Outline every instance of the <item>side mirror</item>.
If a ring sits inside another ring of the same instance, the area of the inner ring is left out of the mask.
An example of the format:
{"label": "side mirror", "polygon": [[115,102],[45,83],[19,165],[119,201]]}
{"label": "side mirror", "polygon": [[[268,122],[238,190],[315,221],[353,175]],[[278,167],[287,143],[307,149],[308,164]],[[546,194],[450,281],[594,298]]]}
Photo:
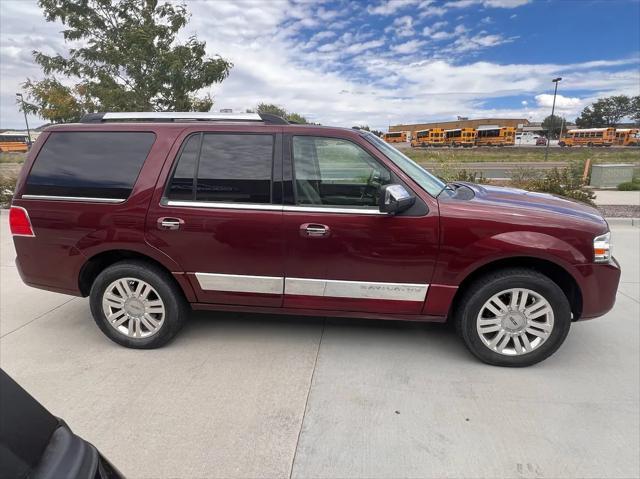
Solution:
{"label": "side mirror", "polygon": [[379,208],[381,212],[393,214],[404,211],[411,207],[415,202],[416,198],[400,184],[388,184],[390,185],[385,185],[380,188],[379,204]]}

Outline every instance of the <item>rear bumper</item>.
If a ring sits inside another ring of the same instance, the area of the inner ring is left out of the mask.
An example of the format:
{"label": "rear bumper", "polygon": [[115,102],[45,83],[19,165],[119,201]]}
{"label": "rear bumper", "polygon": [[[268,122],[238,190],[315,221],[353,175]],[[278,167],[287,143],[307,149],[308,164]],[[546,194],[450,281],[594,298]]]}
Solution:
{"label": "rear bumper", "polygon": [[614,306],[621,273],[621,269],[619,264],[614,257],[608,264],[590,264],[576,266],[582,277],[581,285],[583,304],[582,313],[580,319],[589,319],[598,317],[603,315],[610,311]]}

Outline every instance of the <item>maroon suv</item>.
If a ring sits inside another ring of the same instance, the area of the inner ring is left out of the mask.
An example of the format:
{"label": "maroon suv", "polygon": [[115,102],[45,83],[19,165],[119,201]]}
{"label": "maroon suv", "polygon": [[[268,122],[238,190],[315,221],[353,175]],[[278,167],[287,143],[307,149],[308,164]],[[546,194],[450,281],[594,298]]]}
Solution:
{"label": "maroon suv", "polygon": [[546,194],[464,183],[446,184],[374,135],[360,130],[289,124],[276,116],[252,114],[228,115],[205,113],[108,113],[87,115],[80,124],[51,126],[38,138],[21,173],[9,218],[23,282],[34,287],[90,298],[91,311],[98,326],[113,341],[131,348],[160,347],[174,336],[193,309],[260,312],[427,321],[453,321],[469,350],[483,361],[496,365],[525,366],[547,358],[562,344],[573,321],[601,316],[613,307],[621,270],[610,252],[608,224],[594,208]]}

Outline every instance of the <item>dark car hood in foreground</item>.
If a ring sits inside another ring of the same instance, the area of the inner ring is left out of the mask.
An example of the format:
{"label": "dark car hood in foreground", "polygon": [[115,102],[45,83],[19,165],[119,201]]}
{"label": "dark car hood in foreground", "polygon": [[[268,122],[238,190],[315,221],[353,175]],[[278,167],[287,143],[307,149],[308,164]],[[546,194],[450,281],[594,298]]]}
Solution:
{"label": "dark car hood in foreground", "polygon": [[475,194],[474,201],[490,204],[500,207],[514,207],[554,215],[570,216],[576,219],[606,226],[606,222],[597,209],[586,204],[545,193],[531,192],[520,189],[460,182],[456,183],[471,188]]}

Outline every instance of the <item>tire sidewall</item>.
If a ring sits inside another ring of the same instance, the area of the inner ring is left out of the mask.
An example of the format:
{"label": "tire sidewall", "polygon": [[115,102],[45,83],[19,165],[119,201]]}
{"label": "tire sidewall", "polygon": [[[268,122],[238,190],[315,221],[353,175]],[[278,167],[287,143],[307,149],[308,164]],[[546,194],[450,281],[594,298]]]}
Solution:
{"label": "tire sidewall", "polygon": [[[149,349],[161,346],[169,341],[181,327],[187,314],[185,301],[177,290],[172,279],[163,271],[153,266],[142,263],[123,263],[112,265],[99,274],[92,286],[90,296],[90,307],[94,320],[103,333],[113,341],[125,347],[141,349]],[[165,318],[160,330],[155,334],[146,338],[131,338],[115,330],[109,323],[103,311],[102,301],[106,288],[113,282],[124,277],[129,277],[143,280],[152,286],[163,301],[165,308]]]}
{"label": "tire sidewall", "polygon": [[[551,280],[540,275],[519,275],[499,278],[484,285],[474,292],[467,300],[461,311],[462,316],[460,328],[460,332],[467,346],[473,354],[483,361],[493,365],[517,367],[529,366],[545,359],[554,353],[564,341],[569,331],[571,323],[571,310],[564,292]],[[548,301],[552,308],[554,316],[554,324],[550,337],[539,347],[530,353],[517,356],[511,356],[503,355],[491,350],[484,344],[477,331],[477,317],[485,302],[495,294],[513,288],[525,288],[534,291],[542,296]]]}

